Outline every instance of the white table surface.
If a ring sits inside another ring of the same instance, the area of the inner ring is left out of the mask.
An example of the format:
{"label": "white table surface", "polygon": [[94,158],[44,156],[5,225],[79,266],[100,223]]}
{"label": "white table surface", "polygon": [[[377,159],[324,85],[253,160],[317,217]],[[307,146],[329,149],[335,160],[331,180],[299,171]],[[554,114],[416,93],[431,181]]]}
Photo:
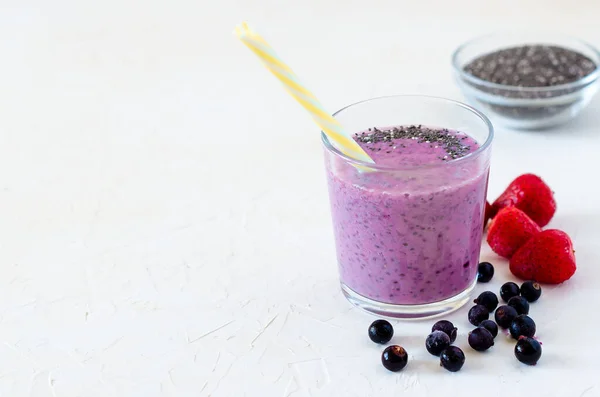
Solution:
{"label": "white table surface", "polygon": [[[351,307],[339,291],[319,134],[309,119],[231,33],[235,24],[248,19],[273,45],[332,111],[354,101],[385,94],[422,93],[462,99],[450,76],[449,58],[453,48],[470,37],[508,26],[560,30],[600,45],[598,0],[560,1],[383,1],[333,0],[55,1],[0,2],[0,397],[177,396],[410,396],[479,395],[600,396],[600,351],[596,303],[600,300],[599,205],[600,97],[573,123],[545,132],[520,132],[497,128],[489,195],[494,198],[514,176],[526,172],[538,173],[553,187],[560,210],[550,226],[566,230],[575,240],[579,269],[570,282],[545,290],[542,299],[531,307],[545,351],[537,368],[520,365],[513,356],[511,342],[500,336],[491,352],[478,355],[466,345],[466,308],[448,317],[461,329],[457,344],[466,350],[467,361],[461,373],[449,374],[423,348],[431,322],[395,322],[395,342],[407,348],[411,360],[403,373],[391,374],[379,364],[381,348],[368,341],[366,330],[373,317]],[[505,264],[484,247],[483,257],[496,263],[497,276],[489,286],[494,290],[511,277]]]}

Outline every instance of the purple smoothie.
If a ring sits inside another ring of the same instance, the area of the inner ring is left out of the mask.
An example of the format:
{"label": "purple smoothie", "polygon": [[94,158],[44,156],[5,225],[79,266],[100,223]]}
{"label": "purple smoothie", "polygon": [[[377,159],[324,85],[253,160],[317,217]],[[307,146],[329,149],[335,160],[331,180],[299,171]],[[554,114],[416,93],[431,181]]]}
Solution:
{"label": "purple smoothie", "polygon": [[356,135],[355,139],[378,165],[390,169],[376,172],[361,172],[340,158],[327,161],[328,181],[341,282],[356,293],[373,300],[394,304],[423,304],[441,301],[454,296],[469,288],[475,280],[481,244],[488,168],[464,157],[478,148],[479,144],[470,137],[459,132],[415,126],[369,130]]}

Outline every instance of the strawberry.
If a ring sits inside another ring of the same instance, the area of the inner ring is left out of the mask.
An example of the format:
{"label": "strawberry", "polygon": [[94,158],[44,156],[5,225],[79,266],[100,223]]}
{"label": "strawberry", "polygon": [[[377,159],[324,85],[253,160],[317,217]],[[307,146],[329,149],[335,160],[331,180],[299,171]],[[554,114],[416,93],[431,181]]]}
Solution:
{"label": "strawberry", "polygon": [[554,199],[552,190],[549,187],[540,177],[532,174],[524,174],[513,180],[507,188],[492,204],[492,218],[500,209],[511,206],[516,207],[524,212],[541,227],[543,227],[548,224],[556,211],[556,203]]}
{"label": "strawberry", "polygon": [[503,257],[509,258],[524,244],[534,235],[541,232],[541,228],[522,211],[514,207],[506,207],[501,210],[492,221],[488,230],[487,241],[494,252]]}
{"label": "strawberry", "polygon": [[576,270],[576,264],[572,242],[568,235],[562,231],[554,229],[548,229],[534,236],[517,251],[510,260],[510,270],[515,276],[525,280],[533,280],[543,283],[557,284],[565,281],[572,277]]}
{"label": "strawberry", "polygon": [[485,203],[484,222],[483,226],[484,230],[492,216],[491,214],[492,212],[492,208],[489,202],[487,200]]}

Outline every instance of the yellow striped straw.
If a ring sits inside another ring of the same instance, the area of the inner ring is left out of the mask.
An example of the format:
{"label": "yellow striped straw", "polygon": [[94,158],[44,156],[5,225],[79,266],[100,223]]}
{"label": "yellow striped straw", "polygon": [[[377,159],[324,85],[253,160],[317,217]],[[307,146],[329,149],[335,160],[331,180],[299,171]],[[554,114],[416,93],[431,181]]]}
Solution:
{"label": "yellow striped straw", "polygon": [[312,117],[314,121],[341,152],[352,158],[373,163],[373,161],[361,147],[349,135],[345,133],[340,123],[328,113],[314,95],[303,85],[299,81],[295,74],[276,54],[272,48],[260,35],[253,31],[245,22],[235,28],[235,33],[240,40],[252,51],[256,54],[271,73],[278,78],[290,95],[306,109]]}

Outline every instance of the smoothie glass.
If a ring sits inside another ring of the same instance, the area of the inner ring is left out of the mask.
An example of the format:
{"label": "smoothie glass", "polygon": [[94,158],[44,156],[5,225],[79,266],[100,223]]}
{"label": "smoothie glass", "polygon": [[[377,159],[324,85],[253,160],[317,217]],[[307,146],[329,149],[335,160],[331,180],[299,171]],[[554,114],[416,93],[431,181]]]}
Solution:
{"label": "smoothie glass", "polygon": [[356,133],[373,128],[419,125],[464,133],[476,141],[464,157],[441,161],[419,161],[420,151],[426,152],[430,145],[412,145],[411,160],[401,166],[369,164],[346,156],[333,146],[326,135],[322,134],[341,289],[350,302],[368,311],[382,315],[405,318],[418,318],[434,316],[457,309],[468,301],[475,284],[483,231],[483,224],[493,129],[487,117],[469,106],[447,99],[422,96],[393,96],[372,99],[347,106],[334,115],[349,132]]}

